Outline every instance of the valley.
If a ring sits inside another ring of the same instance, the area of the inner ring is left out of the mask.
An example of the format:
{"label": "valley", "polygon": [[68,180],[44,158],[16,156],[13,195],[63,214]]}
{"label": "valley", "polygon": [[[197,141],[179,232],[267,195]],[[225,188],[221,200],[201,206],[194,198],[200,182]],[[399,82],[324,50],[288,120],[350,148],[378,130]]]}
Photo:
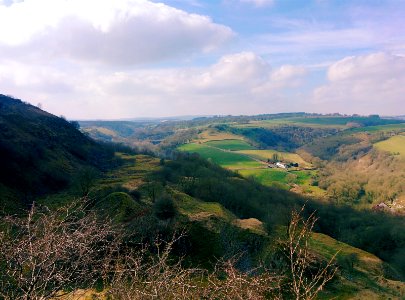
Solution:
{"label": "valley", "polygon": [[405,0],[309,0],[216,0],[0,0],[0,300],[391,300],[405,300]]}
{"label": "valley", "polygon": [[[16,299],[29,287],[34,295],[56,295],[65,290],[67,279],[75,292],[83,291],[88,297],[106,299],[109,294],[118,295],[127,289],[126,284],[131,281],[131,293],[150,293],[164,282],[165,290],[158,290],[163,295],[169,290],[177,297],[217,299],[232,299],[238,293],[258,293],[290,299],[294,293],[290,286],[296,274],[287,272],[297,261],[285,255],[288,249],[298,249],[306,255],[297,266],[305,270],[307,280],[315,282],[317,299],[356,299],[360,297],[399,299],[405,295],[403,250],[405,246],[403,207],[403,180],[402,137],[405,127],[394,119],[389,126],[386,120],[375,117],[363,117],[296,115],[280,115],[199,118],[190,120],[123,122],[118,121],[70,122],[15,99],[2,96],[0,110],[2,164],[0,190],[1,210],[0,259],[0,288],[9,290]],[[78,257],[72,252],[51,252],[64,245],[63,240],[101,255],[97,260],[85,255]],[[62,266],[59,273],[45,271],[34,273],[42,258],[46,261],[54,259]],[[72,238],[78,231],[82,237],[95,230],[94,225],[110,233],[91,245],[92,238]],[[131,265],[123,277],[108,263],[109,259]],[[221,288],[235,284],[230,273],[244,279],[245,284],[223,294]],[[86,264],[78,265],[81,275],[70,277],[72,262],[88,259]],[[38,276],[38,282],[51,282],[44,291],[41,285],[27,286],[29,276]],[[14,252],[15,245],[25,245],[27,238],[39,248],[33,252],[22,246]],[[133,253],[143,253],[143,260],[132,266]],[[35,238],[24,229],[27,213]],[[27,256],[33,262],[20,274],[20,263],[25,265]],[[322,273],[322,281],[317,281],[310,269]],[[100,263],[106,263],[108,276],[102,275]],[[271,280],[278,284],[258,284],[256,280]],[[176,289],[180,284],[194,287],[186,291]],[[53,231],[47,224],[57,224],[62,230]],[[301,237],[294,234],[303,234],[306,242],[295,244]],[[42,256],[38,253],[56,253],[63,256]],[[8,280],[18,273],[22,281]],[[53,240],[44,244],[37,236]],[[347,123],[372,124],[360,127]],[[262,270],[257,275],[248,272],[258,269]]]}
{"label": "valley", "polygon": [[289,152],[282,152],[274,150],[260,150],[243,140],[242,136],[233,135],[233,137],[239,139],[218,139],[219,133],[208,130],[198,135],[204,137],[204,140],[197,139],[190,143],[177,147],[181,151],[185,151],[197,153],[202,157],[220,165],[221,166],[237,172],[247,178],[252,178],[256,180],[260,183],[269,186],[274,186],[308,195],[313,195],[320,198],[325,192],[311,184],[317,172],[311,164],[303,160],[298,154]]}

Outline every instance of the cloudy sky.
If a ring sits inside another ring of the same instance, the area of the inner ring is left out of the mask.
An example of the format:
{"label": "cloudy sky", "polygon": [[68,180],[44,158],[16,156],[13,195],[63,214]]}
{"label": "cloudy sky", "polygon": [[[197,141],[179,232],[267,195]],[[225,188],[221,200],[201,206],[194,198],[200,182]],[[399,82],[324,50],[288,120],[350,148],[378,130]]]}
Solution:
{"label": "cloudy sky", "polygon": [[405,114],[405,0],[166,0],[158,1],[136,0],[0,0],[0,93],[20,98],[35,105],[41,103],[44,110],[73,119],[107,119],[188,115],[238,114],[254,114],[299,111],[327,113],[331,112],[392,115]]}

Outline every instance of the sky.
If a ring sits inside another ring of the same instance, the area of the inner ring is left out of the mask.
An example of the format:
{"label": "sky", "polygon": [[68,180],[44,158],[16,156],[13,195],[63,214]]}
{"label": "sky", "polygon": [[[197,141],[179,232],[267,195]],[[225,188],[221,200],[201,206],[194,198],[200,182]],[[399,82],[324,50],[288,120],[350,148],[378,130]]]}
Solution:
{"label": "sky", "polygon": [[245,115],[286,112],[301,112],[396,115],[405,114],[405,0],[164,0],[160,1],[136,0],[0,0],[0,92],[42,107],[46,111],[72,119],[109,119],[159,117],[190,115]]}

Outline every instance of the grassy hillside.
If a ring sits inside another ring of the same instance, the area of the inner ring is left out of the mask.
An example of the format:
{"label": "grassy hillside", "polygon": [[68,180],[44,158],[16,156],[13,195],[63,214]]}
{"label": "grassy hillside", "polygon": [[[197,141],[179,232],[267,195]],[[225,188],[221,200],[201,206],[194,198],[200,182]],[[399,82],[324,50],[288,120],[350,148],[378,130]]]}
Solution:
{"label": "grassy hillside", "polygon": [[[74,189],[49,195],[43,195],[67,186],[76,169],[83,171],[76,184],[84,190],[87,197],[81,199],[86,209],[80,213],[85,216],[95,215],[96,220],[111,220],[114,227],[123,230],[122,251],[129,249],[136,259],[140,253],[147,253],[145,259],[159,257],[161,248],[156,244],[156,236],[164,242],[178,236],[178,232],[186,232],[173,246],[167,270],[175,266],[176,258],[184,258],[181,267],[204,268],[202,277],[214,271],[218,258],[228,259],[237,256],[236,268],[237,272],[246,272],[262,263],[270,270],[283,274],[285,298],[289,299],[288,288],[291,276],[282,246],[287,240],[290,212],[305,205],[304,217],[316,210],[319,219],[310,238],[311,269],[306,276],[324,265],[339,250],[335,264],[339,269],[337,276],[323,289],[320,299],[350,299],[359,295],[371,298],[394,299],[404,296],[403,283],[397,281],[405,271],[403,252],[405,248],[404,218],[378,212],[357,210],[341,205],[329,205],[283,189],[295,185],[311,189],[311,183],[317,175],[315,170],[288,170],[270,169],[260,161],[272,157],[276,150],[258,150],[256,146],[281,147],[284,151],[278,151],[285,161],[292,160],[310,168],[311,164],[295,153],[285,152],[284,146],[292,148],[336,132],[322,127],[315,129],[290,127],[276,128],[274,132],[260,128],[247,128],[244,137],[228,132],[222,135],[222,140],[212,139],[221,136],[217,128],[203,140],[179,146],[181,153],[171,151],[165,159],[152,156],[117,153],[115,158],[122,164],[112,169],[104,168],[114,149],[107,150],[80,133],[75,125],[14,99],[3,97],[0,102],[0,151],[2,158],[0,193],[2,203],[14,207],[17,199],[31,200],[41,194],[38,206],[43,209],[43,216],[78,197]],[[366,173],[378,168],[376,162],[388,162],[391,158],[390,168],[397,164],[397,158],[385,154],[383,159],[379,159],[380,152],[361,157],[361,151],[370,146],[365,133],[360,136],[344,138],[340,141],[329,137],[312,144],[307,149],[343,164],[341,170],[353,170],[361,165]],[[175,125],[157,125],[150,133],[144,127],[135,135],[166,145],[177,145],[194,139],[205,127],[188,131],[183,122]],[[100,128],[99,133],[119,136],[118,130]],[[231,276],[221,273],[217,282],[222,283]],[[343,184],[341,199],[345,197],[347,184]],[[0,261],[0,271],[5,270],[5,261]],[[153,279],[163,272],[163,268],[159,268]],[[199,127],[207,121],[195,122]],[[101,177],[93,176],[96,169]],[[201,157],[186,152],[199,153]],[[368,186],[364,184],[358,190],[364,189]],[[400,177],[396,176],[400,187]],[[257,180],[245,178],[252,176]],[[240,174],[232,171],[238,169]]]}
{"label": "grassy hillside", "polygon": [[[108,186],[130,186],[142,192],[141,202],[146,210],[153,205],[150,186],[154,180],[165,182],[165,186],[154,186],[157,193],[167,193],[172,197],[177,211],[176,222],[171,225],[185,227],[188,231],[188,256],[185,262],[210,268],[210,264],[215,261],[214,257],[231,256],[241,251],[249,255],[244,258],[244,264],[250,265],[255,261],[269,259],[277,245],[277,241],[284,238],[286,227],[277,225],[270,227],[261,221],[265,218],[259,211],[271,211],[271,216],[281,214],[283,205],[289,206],[288,193],[277,190],[259,190],[246,181],[238,179],[224,171],[195,160],[190,160],[191,165],[187,165],[184,161],[168,161],[161,166],[158,159],[143,155],[127,156],[125,165],[111,172],[107,178],[100,181],[102,189],[106,190]],[[357,295],[367,292],[370,297],[396,299],[405,293],[403,283],[385,279],[388,266],[374,255],[320,233],[312,233],[310,247],[317,260],[326,261],[339,251],[336,262],[339,267],[339,273],[335,279],[320,296],[320,299],[353,299]],[[341,212],[343,218],[353,226],[353,220],[360,222],[360,214],[354,218]],[[320,213],[321,219],[333,223],[334,216],[330,214],[329,221],[325,219],[330,210]],[[241,203],[235,207],[229,199],[233,197],[240,197]],[[207,179],[213,193],[209,194],[208,187],[200,188]],[[260,206],[256,203],[261,193],[265,193]],[[193,176],[197,176],[194,187],[190,181]],[[231,191],[231,185],[236,189],[240,187],[239,191]],[[251,201],[243,201],[248,194]],[[277,205],[270,209],[269,203]],[[367,224],[370,231],[374,227]],[[217,196],[221,204],[215,201]],[[128,182],[136,182],[136,184],[128,184]],[[268,228],[272,228],[269,235]]]}
{"label": "grassy hillside", "polygon": [[351,123],[357,124],[361,126],[372,126],[401,123],[403,122],[399,120],[382,119],[377,116],[371,116],[367,117],[361,116],[331,116],[329,117],[314,117],[296,118],[294,121],[302,123],[316,124],[325,125],[347,125]]}
{"label": "grassy hillside", "polygon": [[371,126],[356,128],[355,127],[347,131],[351,133],[354,132],[376,132],[380,131],[381,132],[392,131],[401,130],[405,130],[405,123],[401,123],[397,124],[391,124],[385,125]]}
{"label": "grassy hillside", "polygon": [[213,128],[208,128],[199,133],[195,141],[198,142],[204,143],[210,141],[231,140],[243,140],[243,137],[236,135],[232,134],[228,132],[219,131]]}
{"label": "grassy hillside", "polygon": [[[102,215],[108,214],[114,222],[123,226],[128,233],[128,242],[135,245],[141,242],[152,242],[154,236],[158,235],[163,238],[170,238],[174,231],[186,229],[187,235],[173,250],[173,256],[183,256],[185,265],[203,267],[211,272],[218,257],[228,258],[242,252],[238,267],[244,270],[253,267],[260,261],[272,262],[274,249],[278,247],[278,238],[283,238],[284,227],[279,225],[288,222],[289,210],[299,202],[300,197],[284,191],[262,187],[207,162],[191,156],[163,162],[158,158],[145,155],[137,155],[117,154],[123,161],[123,165],[107,173],[93,184],[89,197],[94,202],[93,207]],[[321,299],[329,299],[336,297],[340,299],[349,299],[366,290],[373,296],[396,298],[403,291],[395,286],[402,287],[400,282],[387,281],[383,264],[379,259],[370,254],[321,234],[314,234],[311,243],[311,251],[319,262],[325,261],[340,249],[342,257],[339,261],[340,270],[338,276],[322,293]],[[161,197],[169,197],[173,203],[175,212],[170,218],[162,217],[158,210]],[[65,194],[46,198],[41,201],[42,205],[54,204],[58,198],[62,202],[74,198]],[[355,218],[342,212],[346,222],[361,217],[357,214]],[[351,253],[359,256],[352,268]],[[322,221],[328,216],[319,209]],[[376,276],[382,278],[377,282],[373,282]],[[330,216],[329,221],[333,223],[334,217]]]}
{"label": "grassy hillside", "polygon": [[71,181],[71,176],[86,167],[101,169],[105,168],[112,157],[113,152],[103,147],[80,132],[75,124],[50,114],[24,102],[0,94],[0,189],[2,193],[2,206],[12,207],[18,203],[30,203],[38,195],[59,190],[68,186]]}
{"label": "grassy hillside", "polygon": [[379,142],[373,145],[375,147],[380,150],[385,151],[394,155],[397,155],[403,159],[405,159],[405,135],[398,135],[390,138],[384,141]]}
{"label": "grassy hillside", "polygon": [[[266,193],[265,189],[258,191],[259,187],[254,187],[247,181],[236,178],[222,170],[191,160],[191,166],[181,161],[167,161],[162,165],[158,158],[142,155],[119,155],[126,160],[124,165],[110,172],[94,186],[93,194],[102,199],[94,206],[98,209],[103,205],[103,211],[109,212],[114,219],[120,222],[132,232],[143,232],[140,236],[135,235],[131,239],[140,238],[145,239],[145,234],[159,233],[164,236],[170,235],[171,229],[182,228],[187,230],[187,237],[173,253],[179,253],[184,257],[186,265],[203,267],[212,270],[212,266],[218,257],[231,257],[238,253],[244,253],[240,267],[245,268],[251,267],[259,261],[272,261],[272,256],[280,241],[285,239],[286,226],[273,225],[270,227],[262,221],[263,215],[254,211],[270,211],[272,215],[278,215],[283,212],[289,214],[281,208],[289,204],[288,193],[274,189],[264,196],[260,205],[255,204],[259,194]],[[338,252],[336,264],[339,268],[337,276],[320,295],[320,299],[354,299],[358,295],[367,295],[372,299],[399,299],[405,292],[403,283],[386,279],[388,266],[376,256],[320,233],[313,233],[310,242],[311,253],[317,260],[325,262]],[[153,198],[166,193],[172,198],[177,212],[172,220],[160,220],[153,216],[154,208]],[[201,184],[210,179],[213,195],[208,194],[208,188],[200,189]],[[190,181],[184,182],[185,178],[191,179],[191,176],[200,176],[190,191]],[[233,206],[228,197],[240,197],[241,201],[239,205]],[[142,194],[139,200],[131,200],[130,195],[136,190]],[[347,222],[351,223],[360,216],[353,218],[347,215]],[[241,188],[239,192],[231,191],[230,186]],[[327,218],[326,212],[320,212],[321,220]],[[246,194],[252,201],[244,201]],[[334,217],[330,215],[328,221],[333,222]],[[269,209],[269,203],[273,203],[273,209]],[[158,185],[161,180],[166,185]],[[217,196],[220,203],[214,201]],[[217,189],[215,183],[222,189]]]}
{"label": "grassy hillside", "polygon": [[205,144],[213,147],[218,148],[225,150],[235,151],[240,150],[253,150],[256,148],[254,147],[248,143],[242,140],[233,140],[223,139],[225,140],[211,141],[205,143]]}
{"label": "grassy hillside", "polygon": [[[178,148],[181,151],[185,151],[194,153],[198,153],[202,157],[206,159],[210,159],[211,161],[220,165],[223,167],[228,168],[233,170],[237,169],[241,169],[262,167],[261,163],[254,160],[245,155],[240,154],[228,151],[224,151],[213,147],[208,146],[204,144],[197,144],[191,143],[183,145]],[[230,145],[226,142],[219,142],[220,145]],[[213,141],[209,143],[214,143]]]}
{"label": "grassy hillside", "polygon": [[[304,160],[299,154],[289,152],[272,150],[259,150],[244,140],[242,136],[232,135],[234,139],[228,139],[227,135],[223,136],[216,134],[215,137],[217,140],[207,140],[208,136],[204,136],[204,140],[197,140],[193,143],[186,144],[179,147],[178,150],[194,153],[198,153],[202,157],[210,160],[225,168],[233,170],[238,170],[239,173],[246,178],[253,178],[262,184],[268,186],[275,186],[287,190],[292,189],[296,192],[303,194],[317,196],[323,196],[325,192],[318,187],[312,186],[312,179],[315,175],[316,171],[305,171],[302,169],[313,169],[312,165]],[[300,167],[292,168],[295,170],[272,169],[268,168],[268,160],[274,161],[274,157],[279,161],[286,163],[298,163]],[[222,136],[223,139],[219,140]]]}

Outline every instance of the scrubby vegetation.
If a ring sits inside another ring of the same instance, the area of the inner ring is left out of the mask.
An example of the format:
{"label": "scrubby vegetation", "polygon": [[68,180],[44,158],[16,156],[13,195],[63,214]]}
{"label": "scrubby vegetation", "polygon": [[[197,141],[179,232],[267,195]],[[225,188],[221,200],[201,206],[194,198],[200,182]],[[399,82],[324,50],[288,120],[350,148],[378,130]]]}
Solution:
{"label": "scrubby vegetation", "polygon": [[[403,161],[395,154],[381,151],[377,144],[401,133],[403,128],[395,124],[388,128],[385,121],[375,116],[357,117],[308,115],[303,113],[254,116],[200,118],[189,121],[159,122],[147,121],[139,123],[128,122],[88,123],[98,127],[80,129],[105,140],[120,141],[126,144],[98,143],[81,133],[77,122],[68,122],[17,100],[0,97],[0,149],[3,168],[0,172],[0,299],[49,299],[67,296],[74,298],[81,291],[90,297],[104,299],[308,299],[349,298],[367,288],[372,295],[382,298],[404,297],[405,262],[402,256],[405,250],[404,221],[402,216],[376,209],[368,209],[382,199],[393,207],[403,193]],[[297,192],[298,187],[313,191],[310,199]],[[289,169],[274,168],[277,162],[290,165]],[[314,190],[320,189],[327,195],[320,200]],[[376,124],[370,132],[357,127]]]}
{"label": "scrubby vegetation", "polygon": [[[98,285],[100,290],[99,297],[118,299],[263,299],[276,299],[314,299],[317,295],[334,276],[337,268],[332,259],[323,266],[311,254],[308,244],[315,219],[311,217],[306,221],[297,211],[292,216],[286,239],[275,244],[279,266],[263,265],[243,270],[239,267],[240,257],[236,256],[216,262],[214,269],[209,270],[184,266],[180,257],[176,255],[187,238],[185,234],[175,234],[167,240],[156,238],[152,244],[142,243],[138,244],[128,243],[130,235],[105,218],[97,217],[98,212],[86,209],[84,198],[56,211],[46,212],[35,207],[30,210],[27,219],[5,218],[2,223],[4,230],[0,236],[0,296],[6,299],[51,299],[74,293],[79,288],[89,289]],[[311,275],[310,270],[318,270]]]}

